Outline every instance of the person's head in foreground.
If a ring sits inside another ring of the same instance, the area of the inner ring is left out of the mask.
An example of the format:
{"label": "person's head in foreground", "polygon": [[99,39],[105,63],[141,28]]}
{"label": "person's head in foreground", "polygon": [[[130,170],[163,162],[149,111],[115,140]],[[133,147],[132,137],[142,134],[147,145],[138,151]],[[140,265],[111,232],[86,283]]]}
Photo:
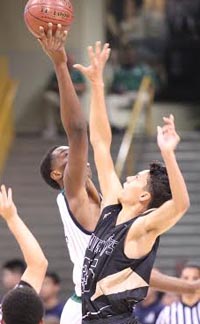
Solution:
{"label": "person's head in foreground", "polygon": [[40,298],[33,288],[26,286],[27,287],[22,286],[21,288],[20,286],[15,289],[11,290],[4,296],[2,304],[2,324],[40,324],[44,323],[43,318],[44,310],[42,302]]}

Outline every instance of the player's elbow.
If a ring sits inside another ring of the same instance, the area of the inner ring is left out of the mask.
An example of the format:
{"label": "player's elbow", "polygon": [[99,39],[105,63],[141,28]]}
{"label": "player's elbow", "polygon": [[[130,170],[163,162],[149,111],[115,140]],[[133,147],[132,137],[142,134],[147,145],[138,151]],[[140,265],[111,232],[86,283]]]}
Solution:
{"label": "player's elbow", "polygon": [[190,207],[190,201],[189,196],[188,196],[184,203],[184,212],[186,212]]}
{"label": "player's elbow", "polygon": [[48,266],[48,261],[46,257],[44,257],[42,264],[43,267],[46,273]]}
{"label": "player's elbow", "polygon": [[173,202],[174,208],[174,212],[173,214],[176,219],[178,214],[178,218],[182,218],[189,208],[190,206],[190,202],[189,198],[185,198],[187,199],[182,199],[181,201],[177,203],[178,202]]}
{"label": "player's elbow", "polygon": [[34,263],[34,266],[38,268],[40,271],[41,272],[46,273],[48,266],[48,262],[47,258],[43,255],[39,258],[38,258],[37,262]]}
{"label": "player's elbow", "polygon": [[43,269],[45,271],[45,273],[48,267],[48,261],[46,257],[44,256],[45,257],[41,260],[40,265]]}
{"label": "player's elbow", "polygon": [[190,200],[188,195],[186,198],[185,196],[184,200],[183,198],[180,204],[177,204],[177,208],[179,213],[185,214],[190,207]]}

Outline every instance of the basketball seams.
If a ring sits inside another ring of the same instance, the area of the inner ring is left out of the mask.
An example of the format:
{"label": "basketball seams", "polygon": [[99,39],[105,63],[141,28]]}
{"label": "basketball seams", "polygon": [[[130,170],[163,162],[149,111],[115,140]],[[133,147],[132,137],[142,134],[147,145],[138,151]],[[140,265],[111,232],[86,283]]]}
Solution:
{"label": "basketball seams", "polygon": [[[60,20],[57,18],[53,18],[51,19],[52,21],[49,20],[45,21],[43,19],[39,18],[38,17],[34,15],[28,10],[26,13],[27,15],[27,12],[30,16],[38,21],[42,21],[40,22],[47,24],[45,23],[52,22],[53,24],[53,20],[56,20],[56,24],[54,22],[54,25],[56,25],[59,23],[64,27],[70,27],[68,26],[72,23],[70,21],[69,24],[65,24],[67,23],[62,21],[64,20]],[[29,21],[27,20],[29,19],[25,18],[27,22]],[[41,25],[42,27],[42,24]]]}
{"label": "basketball seams", "polygon": [[[54,6],[48,5],[46,5],[47,7],[54,10],[55,8],[56,10],[59,9],[63,11],[69,12],[72,16],[73,18],[73,11],[72,7],[69,7],[65,9],[61,6],[59,5]],[[40,4],[38,7],[38,4],[34,3],[36,4],[34,4],[27,6],[27,9],[25,6],[25,12],[32,8],[33,7],[34,7],[38,8],[39,6],[44,7],[45,7],[45,3],[44,5]]]}

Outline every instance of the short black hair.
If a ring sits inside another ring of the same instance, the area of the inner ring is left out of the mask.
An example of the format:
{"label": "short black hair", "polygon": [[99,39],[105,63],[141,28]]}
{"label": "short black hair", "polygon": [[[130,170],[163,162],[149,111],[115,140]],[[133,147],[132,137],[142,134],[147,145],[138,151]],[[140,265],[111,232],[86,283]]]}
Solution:
{"label": "short black hair", "polygon": [[148,206],[149,210],[151,208],[156,208],[160,207],[163,203],[171,199],[172,197],[171,189],[170,188],[168,176],[166,168],[163,163],[162,163],[158,161],[155,161],[150,164],[150,175],[148,181],[148,189],[152,197],[150,202]]}
{"label": "short black hair", "polygon": [[33,288],[29,287],[23,287],[18,287],[15,289],[11,290],[4,296],[2,304],[2,317],[6,324],[39,324],[43,317],[44,313],[44,308],[42,302],[40,298]]}
{"label": "short black hair", "polygon": [[60,146],[54,146],[48,150],[41,161],[40,166],[40,173],[45,182],[54,189],[55,189],[59,190],[60,188],[59,184],[54,180],[52,179],[50,173],[51,175],[52,167],[52,153],[55,149],[59,147]]}
{"label": "short black hair", "polygon": [[26,268],[26,264],[23,260],[19,259],[11,259],[7,261],[2,265],[2,269],[9,270],[9,271],[21,274],[23,274]]}
{"label": "short black hair", "polygon": [[52,278],[50,279],[54,282],[52,283],[59,285],[61,282],[60,276],[55,272],[51,271],[48,271],[45,276],[45,277]]}

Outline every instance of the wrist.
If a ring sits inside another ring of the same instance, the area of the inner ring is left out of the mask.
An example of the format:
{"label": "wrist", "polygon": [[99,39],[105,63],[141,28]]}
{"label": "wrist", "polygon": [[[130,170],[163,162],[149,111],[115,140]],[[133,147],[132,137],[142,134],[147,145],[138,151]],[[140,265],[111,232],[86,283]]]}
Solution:
{"label": "wrist", "polygon": [[169,159],[174,158],[175,154],[176,153],[172,150],[161,150],[161,154],[164,160],[168,160]]}
{"label": "wrist", "polygon": [[95,81],[91,80],[91,83],[93,87],[100,87],[98,86],[104,87],[104,83],[103,80],[93,80]]}
{"label": "wrist", "polygon": [[53,62],[55,69],[62,69],[67,67],[67,60],[61,60],[59,61],[53,61]]}
{"label": "wrist", "polygon": [[19,213],[15,212],[13,213],[12,213],[8,216],[5,218],[5,222],[6,221],[8,226],[11,226],[15,224],[16,220],[20,219],[18,214]]}

